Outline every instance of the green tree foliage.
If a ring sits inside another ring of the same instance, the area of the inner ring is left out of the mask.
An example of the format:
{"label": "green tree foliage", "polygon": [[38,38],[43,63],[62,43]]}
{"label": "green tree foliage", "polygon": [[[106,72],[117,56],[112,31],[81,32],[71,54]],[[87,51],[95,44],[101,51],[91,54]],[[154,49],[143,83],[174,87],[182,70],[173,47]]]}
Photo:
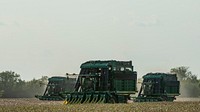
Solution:
{"label": "green tree foliage", "polygon": [[198,80],[196,75],[195,75],[191,73],[193,72],[189,71],[189,67],[182,66],[180,67],[172,68],[170,72],[173,73],[177,74],[178,79],[180,82],[180,90],[181,96],[188,97],[199,97],[200,95],[200,80]]}
{"label": "green tree foliage", "polygon": [[0,97],[10,98],[10,97],[14,98],[19,97],[34,97],[35,94],[42,94],[44,90],[45,86],[45,84],[47,81],[48,77],[44,76],[40,79],[34,79],[30,81],[25,81],[20,79],[20,75],[14,72],[10,71],[0,72]]}
{"label": "green tree foliage", "polygon": [[4,91],[2,95],[3,97],[7,97],[14,93],[15,91],[15,87],[17,86],[18,78],[19,80],[19,75],[11,71],[8,71],[0,73],[0,86],[1,90],[3,90]]}

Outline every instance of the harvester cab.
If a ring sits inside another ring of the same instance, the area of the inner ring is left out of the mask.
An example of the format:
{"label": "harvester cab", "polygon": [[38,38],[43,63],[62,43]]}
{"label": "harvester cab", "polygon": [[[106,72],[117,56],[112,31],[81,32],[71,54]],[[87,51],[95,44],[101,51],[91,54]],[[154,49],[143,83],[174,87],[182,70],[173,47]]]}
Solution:
{"label": "harvester cab", "polygon": [[130,61],[119,61],[112,60],[108,61],[89,61],[82,64],[80,68],[81,68],[80,75],[79,73],[78,79],[75,86],[75,91],[67,94],[66,93],[66,97],[65,104],[82,103],[123,103],[127,101],[130,97],[130,94],[135,94],[136,92],[137,73],[133,70],[132,62]]}
{"label": "harvester cab", "polygon": [[36,95],[35,97],[40,99],[41,100],[64,100],[64,97],[60,94],[67,91],[68,92],[69,92],[73,91],[76,81],[76,79],[75,78],[63,77],[55,76],[53,77],[52,77],[48,79],[48,83],[44,93],[41,97],[41,95]]}
{"label": "harvester cab", "polygon": [[[95,78],[93,78],[91,77],[89,78],[89,77],[82,77],[82,84],[81,85],[82,85],[82,88],[79,89],[83,89],[81,91],[89,92],[89,91],[94,91],[95,90],[95,85],[97,85],[95,84]],[[80,91],[80,90],[79,91]]]}
{"label": "harvester cab", "polygon": [[[148,95],[152,94],[153,92],[153,90],[154,86],[153,88],[154,84],[152,81],[148,81],[150,82],[145,82],[141,85],[144,86],[141,88],[145,88],[143,90],[143,94]],[[141,93],[141,95],[142,95],[142,94]]]}
{"label": "harvester cab", "polygon": [[138,102],[146,102],[163,101],[173,101],[177,98],[174,97],[180,95],[179,90],[180,86],[180,82],[177,79],[177,78],[176,74],[158,73],[149,73],[144,76],[143,77],[143,82],[137,98],[135,99],[137,103]]}

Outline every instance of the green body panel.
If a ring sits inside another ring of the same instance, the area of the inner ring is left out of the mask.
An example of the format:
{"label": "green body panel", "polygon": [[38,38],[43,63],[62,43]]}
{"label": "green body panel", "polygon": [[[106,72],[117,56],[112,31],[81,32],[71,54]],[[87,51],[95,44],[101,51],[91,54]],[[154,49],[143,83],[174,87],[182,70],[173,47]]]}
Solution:
{"label": "green body panel", "polygon": [[136,85],[136,80],[114,80],[114,87],[116,91],[136,91],[136,88],[135,83]]}
{"label": "green body panel", "polygon": [[55,76],[48,79],[49,82],[53,82],[56,81],[54,82],[58,81],[59,82],[67,80],[67,77],[62,77],[56,76],[58,77]]}
{"label": "green body panel", "polygon": [[83,64],[82,63],[81,68],[108,68],[108,63],[93,63],[95,64],[91,63],[86,63],[88,64]]}
{"label": "green body panel", "polygon": [[167,76],[164,74],[156,74],[158,73],[154,74],[156,75],[148,74],[144,76],[143,75],[143,79],[154,79],[158,78],[161,79],[161,78]]}

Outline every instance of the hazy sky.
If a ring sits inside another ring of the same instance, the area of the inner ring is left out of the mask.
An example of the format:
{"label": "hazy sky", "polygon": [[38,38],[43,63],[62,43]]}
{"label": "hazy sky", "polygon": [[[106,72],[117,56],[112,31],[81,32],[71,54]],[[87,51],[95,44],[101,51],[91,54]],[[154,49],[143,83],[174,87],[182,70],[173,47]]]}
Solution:
{"label": "hazy sky", "polygon": [[102,60],[112,59],[119,60],[132,60],[139,77],[149,72],[169,72],[170,68],[181,66],[188,66],[192,72],[200,77],[200,0],[0,0],[0,72],[8,70],[12,70],[21,75],[21,78],[25,80],[29,80],[43,76],[64,75],[66,72],[71,73],[79,73],[80,68],[80,64],[86,61],[95,59]]}

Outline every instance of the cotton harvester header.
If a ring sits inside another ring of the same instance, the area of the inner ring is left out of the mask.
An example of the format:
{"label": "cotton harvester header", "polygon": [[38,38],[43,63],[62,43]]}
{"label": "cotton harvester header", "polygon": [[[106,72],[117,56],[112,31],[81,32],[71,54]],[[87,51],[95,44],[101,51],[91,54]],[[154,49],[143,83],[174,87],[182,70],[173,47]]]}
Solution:
{"label": "cotton harvester header", "polygon": [[86,62],[81,65],[81,70],[76,83],[74,92],[62,94],[66,97],[65,104],[82,103],[122,103],[127,102],[128,99],[130,99],[130,95],[136,93],[137,74],[132,65],[132,61],[119,61],[112,60],[108,61],[90,61]]}

